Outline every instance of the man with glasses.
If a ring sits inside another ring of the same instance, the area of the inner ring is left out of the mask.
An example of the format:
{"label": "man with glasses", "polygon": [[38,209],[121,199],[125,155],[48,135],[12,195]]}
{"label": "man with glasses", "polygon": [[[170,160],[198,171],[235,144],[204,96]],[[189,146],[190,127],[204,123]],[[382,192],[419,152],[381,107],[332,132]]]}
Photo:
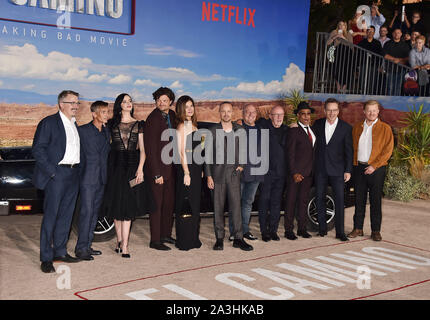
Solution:
{"label": "man with glasses", "polygon": [[315,122],[312,128],[316,136],[315,155],[315,174],[316,200],[319,230],[318,235],[323,237],[327,234],[326,211],[326,190],[329,184],[333,190],[335,201],[335,220],[336,238],[342,241],[349,241],[344,232],[344,185],[351,179],[353,154],[352,143],[352,127],[347,123],[338,118],[339,112],[339,102],[333,98],[328,98],[324,104],[324,108],[325,118],[319,119]]}
{"label": "man with glasses", "polygon": [[67,243],[79,187],[80,142],[80,140],[75,117],[79,108],[79,93],[69,90],[60,93],[58,97],[59,112],[45,118],[41,120],[37,127],[33,142],[32,153],[36,161],[33,178],[33,184],[39,189],[44,190],[44,213],[41,227],[40,240],[40,250],[41,270],[45,273],[55,272],[52,261],[59,261],[71,263],[81,261],[67,254]]}
{"label": "man with glasses", "polygon": [[265,176],[260,189],[259,204],[259,219],[260,229],[263,241],[267,242],[271,240],[279,241],[280,239],[277,233],[279,224],[282,196],[284,190],[286,171],[286,166],[285,162],[286,156],[287,127],[283,123],[285,112],[281,106],[274,106],[271,110],[269,115],[270,121],[262,118],[257,122],[263,128],[269,130],[269,170]]}

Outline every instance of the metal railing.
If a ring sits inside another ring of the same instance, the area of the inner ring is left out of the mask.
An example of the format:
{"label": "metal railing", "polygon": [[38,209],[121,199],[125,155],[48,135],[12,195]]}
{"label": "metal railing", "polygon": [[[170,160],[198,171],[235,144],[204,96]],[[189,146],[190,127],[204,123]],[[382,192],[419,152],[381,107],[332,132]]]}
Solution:
{"label": "metal railing", "polygon": [[364,95],[387,95],[391,96],[410,95],[424,96],[429,93],[425,86],[419,86],[415,92],[404,90],[405,75],[413,69],[408,66],[394,63],[387,60],[382,56],[352,44],[342,39],[337,39],[332,43],[328,45],[329,33],[317,33],[316,49],[312,90],[313,93],[340,93]]}

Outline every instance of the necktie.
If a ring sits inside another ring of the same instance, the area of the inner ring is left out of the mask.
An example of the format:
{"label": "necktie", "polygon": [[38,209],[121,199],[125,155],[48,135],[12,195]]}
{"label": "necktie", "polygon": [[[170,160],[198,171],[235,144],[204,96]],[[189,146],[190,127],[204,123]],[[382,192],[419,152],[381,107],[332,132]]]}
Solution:
{"label": "necktie", "polygon": [[307,131],[308,137],[311,144],[313,144],[313,141],[312,136],[309,130],[309,127],[305,127]]}

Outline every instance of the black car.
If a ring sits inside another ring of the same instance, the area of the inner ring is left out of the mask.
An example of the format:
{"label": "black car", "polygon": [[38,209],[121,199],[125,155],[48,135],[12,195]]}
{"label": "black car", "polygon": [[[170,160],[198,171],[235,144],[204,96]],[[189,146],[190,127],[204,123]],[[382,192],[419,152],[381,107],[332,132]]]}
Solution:
{"label": "black car", "polygon": [[[35,161],[31,154],[31,147],[7,147],[5,148],[0,148],[0,215],[19,214],[38,214],[43,213],[43,191],[35,188],[32,183],[32,177]],[[108,218],[101,213],[96,227],[94,241],[107,241],[115,236],[113,220]],[[310,194],[307,210],[309,231],[318,231],[317,212],[315,198],[315,191],[312,187]],[[202,183],[201,204],[201,216],[213,215],[213,207],[211,195],[211,190],[208,189],[206,183]],[[334,227],[335,206],[332,191],[328,187],[326,199],[327,209],[326,218],[329,231]],[[349,207],[354,205],[354,192],[351,179],[345,186],[345,206]],[[73,220],[72,230],[77,231],[77,221],[80,207],[78,198]],[[253,206],[253,214],[258,214],[258,191]],[[201,122],[198,127],[206,128],[212,124]],[[282,200],[285,202],[285,192]],[[285,208],[285,204],[281,208]]]}

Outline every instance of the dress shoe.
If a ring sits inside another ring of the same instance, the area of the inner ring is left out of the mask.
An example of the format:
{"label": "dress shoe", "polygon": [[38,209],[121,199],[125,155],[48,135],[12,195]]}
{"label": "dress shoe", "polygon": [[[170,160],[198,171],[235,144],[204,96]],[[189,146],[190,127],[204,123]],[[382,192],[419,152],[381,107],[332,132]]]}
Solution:
{"label": "dress shoe", "polygon": [[274,233],[272,233],[271,236],[271,240],[278,241],[280,241],[280,239],[276,232]]}
{"label": "dress shoe", "polygon": [[68,254],[67,254],[64,256],[54,257],[53,261],[55,262],[62,261],[60,262],[71,263],[75,263],[80,261],[82,261],[78,258],[73,257]]}
{"label": "dress shoe", "polygon": [[118,241],[117,246],[114,250],[116,253],[122,253],[121,244],[121,242],[119,242]]}
{"label": "dress shoe", "polygon": [[354,238],[358,236],[363,236],[364,234],[362,229],[353,229],[353,231],[348,234],[347,237],[350,238]]}
{"label": "dress shoe", "polygon": [[322,231],[320,230],[317,234],[317,236],[323,237],[327,235],[327,231]]}
{"label": "dress shoe", "polygon": [[223,240],[221,239],[217,239],[215,245],[213,246],[213,250],[223,250]]}
{"label": "dress shoe", "polygon": [[243,239],[234,239],[233,243],[233,247],[238,248],[245,251],[249,251],[253,250],[253,247],[245,242]]}
{"label": "dress shoe", "polygon": [[124,252],[121,256],[123,257],[121,258],[130,258],[131,257],[130,254],[124,254]]}
{"label": "dress shoe", "polygon": [[380,232],[373,232],[372,230],[371,236],[372,240],[376,241],[380,241],[382,240],[382,236],[381,236]]}
{"label": "dress shoe", "polygon": [[55,273],[56,271],[53,265],[52,261],[41,262],[41,268],[42,272],[47,273]]}
{"label": "dress shoe", "polygon": [[95,250],[92,248],[89,249],[89,254],[92,255],[101,255],[102,253],[102,252],[98,250]]}
{"label": "dress shoe", "polygon": [[162,243],[167,243],[175,245],[176,244],[176,240],[174,238],[170,237],[163,237],[165,238],[161,238],[160,241]]}
{"label": "dress shoe", "polygon": [[94,260],[94,257],[87,252],[78,252],[74,254],[77,256],[76,257],[81,260],[89,261]]}
{"label": "dress shoe", "polygon": [[338,239],[342,241],[349,241],[348,237],[344,234],[340,234],[342,235],[336,235],[336,239]]}
{"label": "dress shoe", "polygon": [[158,250],[166,251],[171,250],[171,248],[167,246],[160,242],[150,242],[150,248],[152,248]]}
{"label": "dress shoe", "polygon": [[244,234],[244,238],[245,238],[249,240],[257,240],[258,238],[253,235],[249,232],[248,232]]}
{"label": "dress shoe", "polygon": [[286,238],[290,240],[296,240],[297,238],[297,237],[294,233],[293,231],[286,231],[284,235],[285,237]]}
{"label": "dress shoe", "polygon": [[306,231],[299,231],[298,230],[297,235],[302,237],[305,238],[311,238],[312,236]]}
{"label": "dress shoe", "polygon": [[272,239],[270,235],[268,234],[262,234],[262,240],[265,242],[267,242],[271,240]]}

